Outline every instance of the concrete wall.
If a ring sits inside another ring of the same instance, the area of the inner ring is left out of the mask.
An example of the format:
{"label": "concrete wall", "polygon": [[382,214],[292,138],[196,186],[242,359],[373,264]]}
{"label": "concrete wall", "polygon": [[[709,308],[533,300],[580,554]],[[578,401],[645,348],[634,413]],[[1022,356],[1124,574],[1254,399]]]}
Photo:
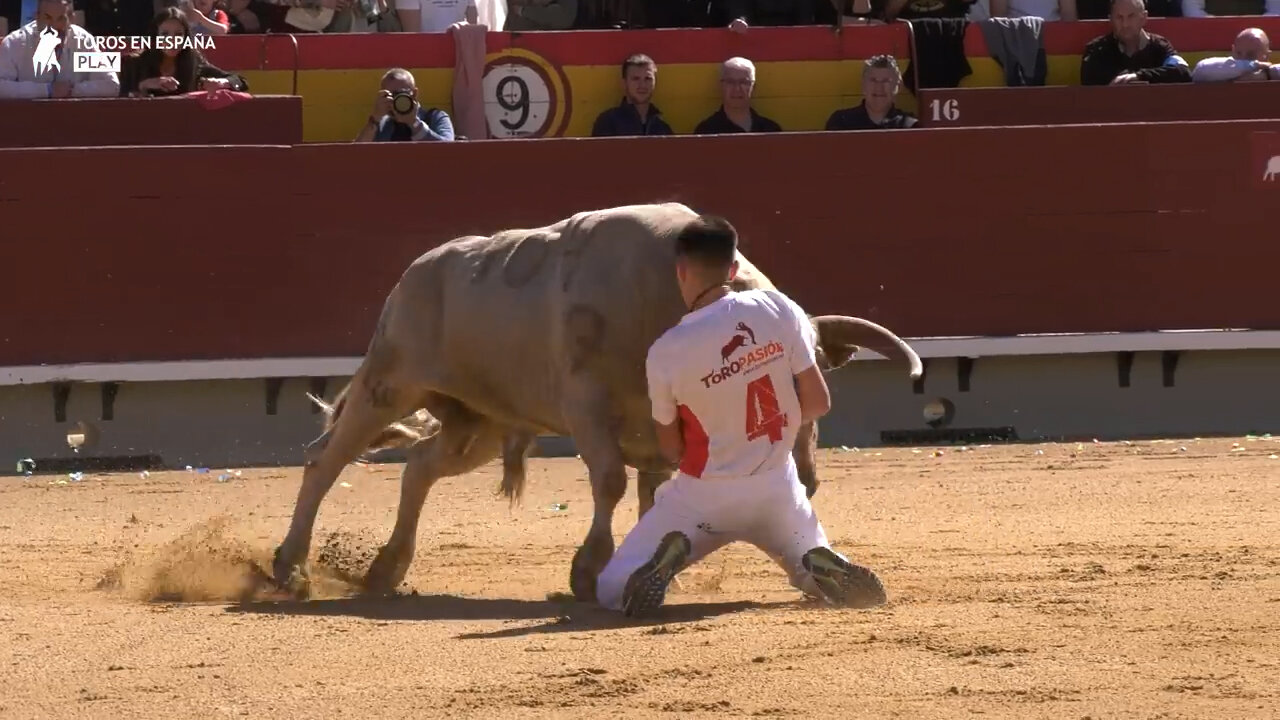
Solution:
{"label": "concrete wall", "polygon": [[[1116,354],[1100,354],[980,358],[972,362],[967,393],[960,390],[958,359],[929,360],[921,394],[898,363],[858,362],[829,375],[836,410],[821,424],[821,446],[872,446],[882,443],[882,431],[927,430],[922,408],[934,398],[947,398],[955,407],[948,430],[1012,426],[1020,440],[1066,437],[1113,439],[1136,437],[1280,432],[1280,351],[1209,351],[1180,354],[1172,387],[1164,387],[1161,353],[1136,353],[1130,371],[1130,387],[1120,388]],[[276,415],[267,415],[266,380],[120,384],[114,403],[114,419],[103,421],[100,385],[75,384],[66,403],[66,421],[56,423],[52,385],[0,387],[0,473],[13,473],[19,458],[85,461],[94,457],[157,455],[167,467],[204,466],[216,470],[254,465],[299,464],[303,446],[319,434],[321,419],[303,394],[310,388],[308,379],[289,379],[279,390]],[[76,457],[66,445],[66,433],[78,420],[93,423],[100,433],[97,445]],[[551,437],[540,444],[540,454],[573,454],[572,442]],[[345,378],[330,381],[330,395]]]}

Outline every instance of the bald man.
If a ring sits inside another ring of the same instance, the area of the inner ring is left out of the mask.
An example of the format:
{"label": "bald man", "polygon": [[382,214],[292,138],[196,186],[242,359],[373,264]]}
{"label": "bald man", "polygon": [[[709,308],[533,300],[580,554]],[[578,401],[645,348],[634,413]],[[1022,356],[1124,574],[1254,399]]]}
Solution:
{"label": "bald man", "polygon": [[1167,39],[1160,35],[1146,31],[1144,27],[1148,16],[1145,0],[1111,0],[1110,7],[1111,32],[1095,39],[1086,45],[1082,58],[1080,74],[1082,85],[1107,85],[1190,82],[1190,71],[1186,62]]}
{"label": "bald man", "polygon": [[1270,49],[1268,36],[1259,28],[1249,28],[1240,32],[1233,43],[1231,56],[1207,58],[1198,63],[1192,73],[1192,82],[1238,82],[1280,80],[1280,67],[1268,62]]}

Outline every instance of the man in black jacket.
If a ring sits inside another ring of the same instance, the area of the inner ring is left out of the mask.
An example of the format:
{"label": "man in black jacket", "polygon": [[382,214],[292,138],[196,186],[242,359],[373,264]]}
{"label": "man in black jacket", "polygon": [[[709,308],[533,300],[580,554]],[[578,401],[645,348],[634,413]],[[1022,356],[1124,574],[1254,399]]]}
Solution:
{"label": "man in black jacket", "polygon": [[1112,0],[1110,15],[1112,31],[1091,41],[1084,50],[1081,66],[1081,85],[1102,85],[1191,82],[1190,69],[1165,37],[1144,30],[1147,13],[1144,0]]}

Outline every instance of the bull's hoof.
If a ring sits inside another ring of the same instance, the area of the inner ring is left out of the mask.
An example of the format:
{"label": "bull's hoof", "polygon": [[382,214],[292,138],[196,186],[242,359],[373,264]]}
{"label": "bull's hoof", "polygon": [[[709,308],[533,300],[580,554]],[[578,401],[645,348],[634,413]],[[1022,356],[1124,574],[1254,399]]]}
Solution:
{"label": "bull's hoof", "polygon": [[283,546],[279,546],[274,550],[272,569],[273,580],[280,589],[287,592],[295,597],[304,598],[309,595],[309,580],[302,563],[283,553]]}
{"label": "bull's hoof", "polygon": [[403,581],[406,575],[410,562],[405,553],[392,551],[389,547],[384,545],[379,551],[365,576],[363,583],[363,589],[366,595],[388,595],[393,594],[395,590]]}
{"label": "bull's hoof", "polygon": [[575,553],[572,562],[571,569],[570,584],[573,595],[578,602],[593,603],[597,602],[596,589],[598,570],[593,569],[590,564],[585,558],[585,547],[580,547]]}

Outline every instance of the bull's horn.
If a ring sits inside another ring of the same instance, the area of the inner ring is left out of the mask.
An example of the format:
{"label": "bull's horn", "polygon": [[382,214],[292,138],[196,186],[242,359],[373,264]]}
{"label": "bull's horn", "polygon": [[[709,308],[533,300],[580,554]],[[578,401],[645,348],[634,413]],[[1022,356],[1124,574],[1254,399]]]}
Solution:
{"label": "bull's horn", "polygon": [[837,315],[829,315],[810,318],[823,345],[840,346],[860,346],[874,351],[890,359],[904,359],[910,364],[910,378],[917,379],[923,375],[923,365],[917,353],[902,339],[886,328],[868,320],[854,317]]}

